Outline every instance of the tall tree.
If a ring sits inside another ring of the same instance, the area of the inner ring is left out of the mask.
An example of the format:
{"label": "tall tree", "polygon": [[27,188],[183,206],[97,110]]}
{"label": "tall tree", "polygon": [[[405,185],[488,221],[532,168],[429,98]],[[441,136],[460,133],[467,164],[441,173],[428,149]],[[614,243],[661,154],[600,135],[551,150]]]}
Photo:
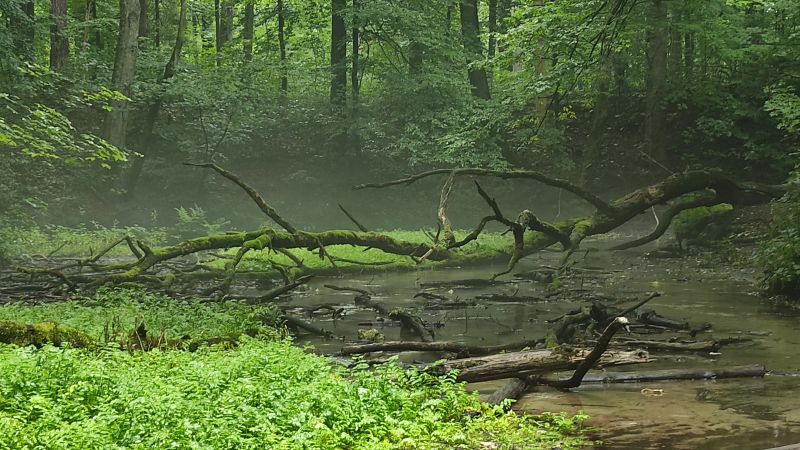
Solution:
{"label": "tall tree", "polygon": [[498,31],[498,0],[488,0],[488,29],[489,33],[488,42],[488,56],[490,59],[494,57],[496,52],[496,35]]}
{"label": "tall tree", "polygon": [[[140,5],[139,0],[120,0],[120,15],[119,30],[112,79],[112,86],[127,96],[131,93],[130,87],[135,77],[136,62],[138,53],[137,45],[139,25]],[[128,107],[127,102],[117,102],[107,116],[104,125],[104,138],[122,150],[126,147],[126,134],[128,118]]]}
{"label": "tall tree", "polygon": [[351,87],[353,104],[354,106],[358,104],[359,98],[360,80],[359,75],[360,65],[359,67],[360,39],[359,0],[352,0],[353,19],[353,23],[351,35],[352,40],[351,55],[352,59],[351,66]]}
{"label": "tall tree", "polygon": [[139,22],[138,27],[138,37],[143,38],[149,37],[149,18],[148,14],[149,6],[149,0],[139,0],[140,10]]}
{"label": "tall tree", "polygon": [[[137,185],[139,180],[148,154],[147,150],[148,146],[153,140],[155,125],[159,115],[163,102],[163,96],[159,95],[148,105],[147,109],[141,135],[143,145],[140,145],[139,156],[133,159],[133,163],[125,183],[125,195],[129,198],[133,197]],[[159,85],[171,79],[175,76],[178,63],[179,63],[186,31],[187,16],[187,0],[181,0],[178,27],[175,44],[172,51],[170,58],[165,66],[163,74],[159,80]]]}
{"label": "tall tree", "polygon": [[284,0],[277,0],[277,7],[278,29],[278,37],[280,57],[280,69],[281,75],[280,84],[280,88],[282,95],[286,95],[288,91],[288,79],[286,63],[287,63],[286,42],[286,26],[285,21],[286,17],[286,13]]}
{"label": "tall tree", "polygon": [[479,34],[479,24],[477,0],[464,0],[459,3],[460,9],[460,17],[462,36],[468,67],[468,76],[473,95],[483,99],[490,99],[490,94],[487,73],[483,67],[476,67],[476,63],[483,62],[483,46]]}
{"label": "tall tree", "polygon": [[[91,31],[94,30],[94,36],[93,45],[98,48],[102,48],[102,37],[101,28],[94,24],[84,27],[83,43],[89,43]],[[98,17],[97,12],[97,0],[86,0],[86,21],[96,21]]]}
{"label": "tall tree", "polygon": [[343,14],[346,8],[346,0],[331,0],[331,34],[330,57],[331,82],[330,87],[330,100],[333,105],[342,106],[346,102],[347,68],[346,56],[347,32]]}
{"label": "tall tree", "polygon": [[645,141],[646,147],[650,157],[662,166],[669,165],[669,159],[666,154],[663,131],[666,117],[665,100],[669,32],[667,20],[667,10],[664,0],[651,0],[648,12],[646,86]]}
{"label": "tall tree", "polygon": [[246,0],[244,11],[242,34],[243,55],[244,61],[248,62],[252,61],[253,49],[254,25],[255,17],[254,4],[254,0]]}
{"label": "tall tree", "polygon": [[51,19],[52,21],[50,29],[50,69],[57,71],[61,70],[67,65],[69,57],[69,40],[66,34],[67,20],[67,0],[51,0]]}
{"label": "tall tree", "polygon": [[161,32],[161,28],[160,5],[160,0],[154,0],[154,11],[155,33],[155,44],[156,48],[160,48]]}

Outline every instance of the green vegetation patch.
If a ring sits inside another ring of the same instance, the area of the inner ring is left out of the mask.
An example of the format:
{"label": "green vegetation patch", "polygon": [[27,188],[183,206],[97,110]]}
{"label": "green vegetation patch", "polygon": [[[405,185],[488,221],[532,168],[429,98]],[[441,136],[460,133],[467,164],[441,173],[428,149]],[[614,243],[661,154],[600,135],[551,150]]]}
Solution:
{"label": "green vegetation patch", "polygon": [[523,417],[482,403],[450,377],[437,377],[389,364],[370,369],[364,363],[351,370],[339,368],[286,342],[267,342],[245,338],[236,349],[204,348],[195,354],[181,351],[128,353],[112,349],[91,352],[75,349],[0,346],[0,448],[64,448],[97,449],[119,448],[296,449],[407,449],[554,448],[577,448],[580,439],[574,436],[582,421],[559,416]]}
{"label": "green vegetation patch", "polygon": [[169,340],[189,336],[193,339],[204,339],[229,336],[265,331],[263,320],[277,317],[275,312],[267,307],[245,305],[237,303],[214,303],[174,299],[137,290],[102,290],[92,297],[61,302],[33,305],[21,303],[0,304],[0,321],[11,321],[22,324],[55,323],[62,327],[77,329],[98,341],[115,341],[130,334],[140,324],[144,324],[150,333],[163,336]]}
{"label": "green vegetation patch", "polygon": [[683,211],[676,216],[673,220],[672,227],[677,239],[681,241],[699,239],[716,240],[721,238],[725,228],[722,220],[733,212],[733,205],[726,203],[719,204],[707,207],[699,207]]}
{"label": "green vegetation patch", "polygon": [[775,201],[772,206],[773,220],[772,230],[769,238],[759,250],[758,259],[764,269],[764,275],[763,282],[771,292],[800,298],[800,192],[795,185],[791,191],[781,199]]}
{"label": "green vegetation patch", "polygon": [[[337,269],[348,271],[368,270],[373,271],[411,269],[419,266],[413,259],[407,256],[386,253],[380,250],[346,245],[325,246],[325,251],[333,257]],[[510,237],[494,233],[483,233],[474,241],[457,250],[458,256],[448,261],[449,264],[492,259],[507,254],[513,242]],[[269,271],[274,265],[295,266],[294,262],[284,254],[268,249],[252,251],[245,255],[237,268],[241,271]],[[290,252],[301,261],[305,267],[304,272],[315,272],[334,269],[328,258],[320,258],[317,250],[311,251],[304,249],[291,249]],[[430,244],[430,238],[421,231],[411,231],[395,230],[381,233],[397,239],[423,244]],[[212,268],[225,269],[225,259],[212,263]],[[456,239],[462,239],[470,232],[466,231],[455,231]],[[229,249],[224,254],[232,258],[239,249]],[[428,260],[427,265],[437,264]]]}

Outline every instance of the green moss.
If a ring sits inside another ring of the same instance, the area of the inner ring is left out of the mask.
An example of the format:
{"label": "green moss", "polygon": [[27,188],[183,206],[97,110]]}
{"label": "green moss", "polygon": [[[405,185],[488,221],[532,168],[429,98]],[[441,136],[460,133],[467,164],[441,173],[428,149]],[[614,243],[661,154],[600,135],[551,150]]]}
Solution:
{"label": "green moss", "polygon": [[42,346],[49,343],[58,346],[64,344],[80,348],[89,347],[95,342],[89,336],[73,328],[57,324],[55,321],[46,321],[30,324],[12,321],[0,321],[0,342],[24,347],[32,345],[38,347]]}
{"label": "green moss", "polygon": [[717,240],[722,238],[727,228],[726,220],[731,214],[733,210],[733,206],[726,203],[722,203],[714,206],[693,208],[680,213],[673,219],[672,228],[678,241],[693,240],[700,240],[704,241]]}

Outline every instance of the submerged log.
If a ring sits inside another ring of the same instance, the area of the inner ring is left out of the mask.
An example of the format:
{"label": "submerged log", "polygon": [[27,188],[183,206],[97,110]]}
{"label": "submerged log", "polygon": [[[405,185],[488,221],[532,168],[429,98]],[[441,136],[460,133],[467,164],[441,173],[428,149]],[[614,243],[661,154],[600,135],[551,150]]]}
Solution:
{"label": "submerged log", "polygon": [[536,340],[530,340],[492,346],[472,346],[455,342],[449,342],[445,341],[437,342],[399,341],[389,341],[377,343],[345,345],[342,349],[340,354],[345,355],[360,354],[383,351],[426,351],[454,353],[462,357],[488,355],[513,350],[519,350],[529,347],[534,347],[543,341],[540,339]]}
{"label": "submerged log", "polygon": [[[585,349],[574,349],[560,348],[552,350],[539,350],[516,352],[452,360],[446,362],[440,366],[440,370],[445,373],[455,369],[459,371],[457,379],[461,381],[474,382],[526,376],[575,369],[589,356],[590,351]],[[598,367],[602,367],[629,364],[637,364],[651,361],[646,351],[613,351],[605,353],[598,363]]]}
{"label": "submerged log", "polygon": [[[607,372],[601,375],[593,375],[584,378],[583,383],[614,383],[680,380],[722,379],[731,378],[743,378],[764,377],[767,372],[764,366],[756,365],[754,366],[740,366],[724,368],[701,369],[672,369],[642,372]],[[547,384],[554,383],[563,380],[554,378],[542,378]]]}

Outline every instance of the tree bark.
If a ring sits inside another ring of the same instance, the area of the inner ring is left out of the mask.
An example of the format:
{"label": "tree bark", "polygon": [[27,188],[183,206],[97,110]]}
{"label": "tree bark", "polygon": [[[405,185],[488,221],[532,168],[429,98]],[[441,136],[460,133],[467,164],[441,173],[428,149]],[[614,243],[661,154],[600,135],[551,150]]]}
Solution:
{"label": "tree bark", "polygon": [[670,163],[664,143],[664,129],[666,117],[665,103],[667,68],[667,47],[669,35],[667,25],[667,14],[664,0],[652,0],[648,15],[647,52],[646,97],[645,135],[645,144],[650,157],[654,159],[659,165],[669,167]]}
{"label": "tree bark", "polygon": [[353,18],[351,55],[352,59],[351,66],[351,88],[353,104],[354,109],[358,105],[360,84],[359,73],[360,68],[359,63],[360,41],[359,0],[352,0]]}
{"label": "tree bark", "polygon": [[149,6],[148,0],[139,0],[140,10],[139,22],[138,29],[138,38],[145,38],[149,37],[149,18],[148,14]]}
{"label": "tree bark", "polygon": [[222,43],[222,28],[221,19],[220,0],[214,0],[214,15],[215,37],[215,49],[216,61],[218,65],[220,63]]}
{"label": "tree bark", "polygon": [[496,50],[496,34],[498,30],[498,0],[488,0],[488,6],[489,10],[488,19],[488,29],[489,33],[488,42],[488,55],[489,59],[495,58]]}
{"label": "tree bark", "polygon": [[67,0],[51,0],[51,19],[52,21],[50,29],[50,66],[51,70],[58,71],[63,70],[68,63],[69,55],[69,40],[66,34],[67,20]]}
{"label": "tree bark", "polygon": [[160,0],[154,0],[154,10],[155,32],[155,47],[160,49],[161,31],[160,6]]}
{"label": "tree bark", "polygon": [[[175,44],[169,60],[159,81],[161,83],[174,77],[181,53],[183,44],[186,27],[187,0],[181,0],[181,5],[179,15],[179,21]],[[146,145],[142,145],[140,152],[141,156],[135,158],[132,165],[125,184],[125,196],[132,199],[147,157]],[[157,120],[164,97],[159,96],[149,105],[142,129],[143,142],[151,141],[153,134],[156,120]]]}
{"label": "tree bark", "polygon": [[280,58],[280,68],[281,72],[280,89],[282,95],[286,96],[288,92],[288,77],[286,64],[287,64],[286,41],[286,26],[285,22],[286,14],[284,0],[278,0],[277,6],[278,20],[278,35]]}
{"label": "tree bark", "polygon": [[346,65],[346,43],[347,33],[343,13],[346,7],[346,0],[331,0],[331,25],[330,68],[331,72],[330,101],[332,105],[339,107],[343,106],[346,102],[347,66]]}
{"label": "tree bark", "polygon": [[479,36],[479,22],[478,15],[477,0],[463,0],[459,5],[462,36],[465,53],[468,66],[468,77],[472,90],[473,96],[483,99],[490,99],[490,93],[487,74],[484,68],[475,67],[476,64],[483,62],[483,45]]}
{"label": "tree bark", "polygon": [[[119,32],[112,78],[112,87],[127,96],[131,94],[130,85],[134,81],[137,56],[138,52],[137,47],[139,20],[139,0],[120,0],[120,19]],[[103,134],[107,141],[121,149],[126,148],[126,132],[128,117],[128,102],[116,102],[113,108],[106,117]]]}
{"label": "tree bark", "polygon": [[244,11],[242,36],[243,44],[243,53],[244,61],[248,62],[252,61],[253,49],[254,25],[254,0],[247,0]]}

